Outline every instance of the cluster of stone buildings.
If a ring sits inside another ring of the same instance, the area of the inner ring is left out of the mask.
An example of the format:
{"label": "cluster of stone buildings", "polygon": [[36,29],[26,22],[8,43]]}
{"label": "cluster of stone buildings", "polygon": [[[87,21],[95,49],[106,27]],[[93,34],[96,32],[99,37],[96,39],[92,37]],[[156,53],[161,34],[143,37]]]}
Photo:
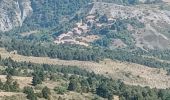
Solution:
{"label": "cluster of stone buildings", "polygon": [[[63,43],[62,44],[66,43],[73,44],[78,44],[87,46],[89,44],[84,43],[80,41],[78,41],[77,42],[76,37],[80,37],[82,34],[86,33],[90,30],[90,26],[86,23],[83,23],[82,19],[80,22],[76,23],[75,27],[71,30],[65,33],[63,33],[55,39],[54,43],[59,44]],[[95,16],[94,15],[90,15],[86,17],[87,22],[94,22],[95,18]]]}

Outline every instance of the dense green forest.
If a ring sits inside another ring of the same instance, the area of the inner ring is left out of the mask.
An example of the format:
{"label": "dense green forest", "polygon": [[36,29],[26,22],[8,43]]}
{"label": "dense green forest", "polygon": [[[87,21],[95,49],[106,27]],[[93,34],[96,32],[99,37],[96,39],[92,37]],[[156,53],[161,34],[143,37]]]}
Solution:
{"label": "dense green forest", "polygon": [[[131,86],[126,85],[122,82],[119,80],[113,80],[109,78],[103,77],[105,76],[95,74],[81,69],[77,67],[69,66],[58,66],[43,64],[37,64],[22,62],[15,62],[9,58],[7,59],[0,59],[0,65],[3,66],[8,66],[7,69],[3,70],[0,71],[2,74],[7,75],[7,82],[1,84],[8,84],[8,81],[11,82],[12,76],[15,75],[15,76],[20,74],[20,76],[33,76],[32,86],[33,85],[41,84],[45,79],[46,78],[50,77],[51,80],[55,80],[55,77],[62,78],[69,81],[68,85],[58,88],[60,87],[53,89],[59,94],[63,94],[66,90],[70,91],[72,91],[86,93],[90,92],[98,95],[104,98],[108,98],[108,100],[112,100],[114,94],[120,96],[120,99],[123,100],[169,100],[170,90],[168,89],[150,89],[149,87]],[[27,94],[27,98],[30,100],[37,100],[37,97],[42,96],[42,97],[47,99],[50,95],[50,91],[48,87],[44,87],[41,92],[42,94],[41,96],[36,93],[34,93],[33,89],[30,87],[25,87],[23,91],[23,92]],[[14,86],[16,90],[20,91],[16,82],[13,82]],[[21,71],[26,69],[30,69],[34,71],[33,72]],[[5,91],[17,91],[12,88],[12,90],[5,89]],[[67,88],[64,91],[63,89]],[[64,74],[59,74],[62,73]]]}

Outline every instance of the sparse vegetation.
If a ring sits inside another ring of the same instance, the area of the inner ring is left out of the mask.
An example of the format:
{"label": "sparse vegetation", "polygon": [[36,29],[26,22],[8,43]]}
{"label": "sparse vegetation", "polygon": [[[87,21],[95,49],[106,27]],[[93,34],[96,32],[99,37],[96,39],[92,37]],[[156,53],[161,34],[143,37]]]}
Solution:
{"label": "sparse vegetation", "polygon": [[63,87],[59,86],[61,87],[55,87],[54,90],[57,94],[61,94],[62,95],[67,92],[67,87]]}
{"label": "sparse vegetation", "polygon": [[[113,80],[100,75],[96,75],[96,74],[85,71],[78,68],[72,67],[70,66],[69,68],[64,66],[60,67],[55,66],[53,67],[49,65],[39,65],[31,63],[23,63],[25,65],[25,67],[29,68],[35,71],[36,72],[43,72],[54,73],[58,72],[63,73],[73,74],[75,75],[71,75],[68,80],[69,81],[68,90],[71,91],[86,93],[90,92],[95,93],[101,97],[110,99],[114,96],[112,95],[117,95],[123,100],[123,99],[130,100],[133,98],[135,98],[141,100],[145,98],[146,99],[151,99],[158,100],[156,99],[165,100],[167,99],[169,94],[168,94],[170,90],[168,89],[152,89],[148,87],[132,86],[126,85],[122,82]],[[37,96],[38,97],[34,91],[33,88],[29,87],[25,87],[23,92],[27,94],[27,98],[31,100],[36,100]],[[45,87],[42,90],[42,97],[46,98],[50,98],[51,93],[49,88]],[[11,60],[14,63],[11,63],[13,67],[13,65],[17,65],[22,64],[22,63],[17,63]],[[36,74],[40,77],[42,77],[41,74]],[[61,91],[57,89],[54,90],[62,92]],[[64,75],[62,76],[65,80]],[[161,93],[164,91],[164,93],[162,94]],[[7,79],[10,79],[10,77],[8,76],[9,78]],[[6,83],[10,82],[12,81],[9,81]],[[142,94],[145,93],[145,95]],[[47,78],[48,74],[46,77]],[[160,94],[162,95],[158,95],[159,94]],[[128,92],[128,96],[127,94]]]}
{"label": "sparse vegetation", "polygon": [[0,90],[3,90],[7,92],[19,92],[20,90],[19,85],[17,81],[13,81],[12,76],[11,75],[7,75],[6,80],[6,81],[4,84],[0,79]]}

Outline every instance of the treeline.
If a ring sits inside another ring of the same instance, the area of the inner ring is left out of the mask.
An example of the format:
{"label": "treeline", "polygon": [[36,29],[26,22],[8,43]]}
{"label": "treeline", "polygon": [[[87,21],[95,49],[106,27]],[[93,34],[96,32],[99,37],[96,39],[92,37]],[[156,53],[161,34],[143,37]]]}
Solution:
{"label": "treeline", "polygon": [[44,45],[40,43],[30,42],[32,41],[18,40],[12,40],[10,43],[0,44],[0,47],[5,47],[9,51],[17,50],[18,53],[27,56],[48,57],[54,58],[58,58],[66,60],[74,60],[91,61],[95,61],[100,60],[98,59],[102,57],[98,54],[101,54],[99,50],[97,48],[96,50],[92,48],[87,48],[82,46],[70,45],[72,46],[66,45],[53,45],[55,44],[47,45],[44,46]]}
{"label": "treeline", "polygon": [[[89,72],[85,70],[83,70],[75,66],[71,66],[57,65],[40,64],[36,64],[29,62],[30,63],[24,62],[18,62],[14,61],[10,58],[2,59],[0,56],[0,65],[2,66],[6,66],[8,67],[4,70],[0,70],[0,74],[6,75],[19,76],[23,76],[21,75],[28,76],[42,76],[41,78],[42,82],[44,80],[44,76],[42,75],[45,75],[44,71],[55,73],[58,72],[65,73],[74,74],[82,76],[88,76]],[[26,70],[24,69],[29,69],[34,71],[36,73],[30,74],[29,72],[23,71],[22,72],[23,74],[18,75],[18,73],[21,73],[21,70]]]}
{"label": "treeline", "polygon": [[[87,93],[92,92],[90,93],[96,94],[104,98],[108,98],[108,100],[112,100],[113,99],[113,95],[115,95],[119,96],[121,100],[169,100],[170,98],[170,90],[168,89],[151,89],[148,87],[132,86],[126,85],[122,82],[120,80],[116,81],[112,79],[104,77],[105,76],[95,74],[81,69],[77,67],[67,66],[58,66],[43,64],[37,64],[22,62],[17,62],[13,61],[9,58],[10,59],[2,59],[0,60],[1,62],[6,61],[7,63],[7,61],[11,64],[12,68],[16,68],[20,67],[24,69],[26,68],[29,69],[33,70],[32,76],[35,77],[36,75],[35,79],[39,79],[43,82],[45,78],[50,78],[50,80],[55,80],[53,79],[57,77],[62,78],[69,81],[68,85],[64,86],[67,90],[68,91],[73,91],[81,93]],[[23,92],[27,94],[27,98],[30,100],[37,100],[37,97],[42,97],[48,99],[50,98],[51,93],[49,88],[48,87],[44,87],[41,92],[40,94],[33,91],[33,88],[29,87],[25,87],[23,91]],[[67,91],[63,90],[60,86],[60,88],[55,88],[54,90],[58,93],[62,95]],[[60,76],[56,76],[56,73],[63,73],[61,74],[57,74]],[[32,82],[33,83],[34,83],[34,77]],[[2,62],[0,65],[3,66]],[[41,84],[41,81],[40,83],[37,84]],[[32,84],[33,85],[35,86],[35,84]]]}
{"label": "treeline", "polygon": [[119,49],[111,50],[103,48],[97,47],[87,47],[75,45],[56,45],[54,44],[46,45],[42,43],[37,43],[29,41],[22,40],[18,39],[18,40],[13,39],[11,42],[1,42],[0,47],[5,47],[8,51],[12,51],[17,50],[18,54],[28,56],[47,57],[63,59],[64,60],[71,60],[90,61],[95,61],[97,62],[106,58],[109,58],[113,60],[117,60],[131,62],[140,64],[145,65],[151,67],[155,67],[160,68],[164,67],[165,68],[170,68],[170,64],[166,62],[161,62],[157,61],[153,58],[146,58],[142,56],[144,53],[144,51],[140,50],[129,51],[127,50]]}
{"label": "treeline", "polygon": [[138,52],[144,55],[149,55],[147,56],[155,57],[159,59],[166,60],[170,61],[170,50],[162,50],[157,49],[153,50],[148,50],[148,52],[141,51],[143,52],[140,51]]}

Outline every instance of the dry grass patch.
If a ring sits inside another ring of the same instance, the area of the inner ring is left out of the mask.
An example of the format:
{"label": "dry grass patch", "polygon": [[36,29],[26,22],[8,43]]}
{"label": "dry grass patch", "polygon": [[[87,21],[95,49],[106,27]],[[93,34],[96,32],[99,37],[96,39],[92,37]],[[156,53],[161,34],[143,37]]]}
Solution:
{"label": "dry grass patch", "polygon": [[62,86],[62,84],[66,84],[68,82],[66,81],[65,81],[61,79],[61,80],[52,81],[48,80],[49,81],[45,81],[40,85],[42,86],[46,86],[51,89],[55,89],[53,88]]}
{"label": "dry grass patch", "polygon": [[1,96],[0,99],[1,100],[27,100],[26,97],[26,95],[22,93],[18,93],[6,92],[0,92],[0,94],[5,94]]}
{"label": "dry grass patch", "polygon": [[88,43],[93,42],[96,40],[97,40],[101,38],[97,35],[89,35],[85,37],[80,37],[82,40],[83,41]]}
{"label": "dry grass patch", "polygon": [[0,92],[0,97],[8,96],[19,95],[25,95],[23,93],[19,93],[11,92]]}
{"label": "dry grass patch", "polygon": [[[33,77],[22,77],[16,76],[12,76],[13,80],[18,82],[18,83],[21,89],[22,88],[26,86],[31,86],[32,78]],[[0,75],[0,80],[1,78],[2,82],[5,82],[6,80],[6,75]]]}

